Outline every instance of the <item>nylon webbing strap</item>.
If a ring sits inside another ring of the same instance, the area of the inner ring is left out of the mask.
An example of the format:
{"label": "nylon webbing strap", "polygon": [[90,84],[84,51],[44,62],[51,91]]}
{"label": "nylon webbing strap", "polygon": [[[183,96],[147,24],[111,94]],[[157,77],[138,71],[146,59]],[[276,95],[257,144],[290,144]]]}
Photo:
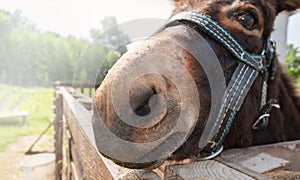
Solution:
{"label": "nylon webbing strap", "polygon": [[205,149],[210,151],[214,151],[218,149],[222,144],[227,134],[236,115],[244,101],[244,100],[250,89],[253,83],[258,75],[258,72],[254,69],[240,62],[232,78],[228,85],[222,101],[223,103],[220,108],[218,116],[216,119],[213,129],[212,128],[210,132],[210,136],[212,139],[206,147]]}
{"label": "nylon webbing strap", "polygon": [[232,36],[219,25],[215,22],[208,16],[204,14],[202,14],[191,12],[183,12],[178,14],[177,14],[171,18],[168,24],[169,24],[175,21],[185,20],[197,24],[201,29],[203,31],[209,35],[220,43],[240,61],[254,68],[260,72],[263,68],[261,56],[252,56],[241,47]]}
{"label": "nylon webbing strap", "polygon": [[212,153],[208,156],[203,158],[197,158],[204,160],[213,158],[222,151],[222,144],[225,138],[228,133],[237,113],[242,105],[253,83],[260,72],[264,73],[263,63],[265,59],[264,54],[259,56],[255,55],[251,55],[243,49],[237,41],[225,30],[215,22],[207,15],[190,12],[182,12],[171,18],[167,26],[179,21],[186,21],[194,23],[200,28],[200,30],[207,34],[222,45],[225,48],[240,62],[233,75],[222,98],[222,104],[220,107],[219,112],[214,121],[208,128],[207,123],[199,142],[199,150],[205,150]]}

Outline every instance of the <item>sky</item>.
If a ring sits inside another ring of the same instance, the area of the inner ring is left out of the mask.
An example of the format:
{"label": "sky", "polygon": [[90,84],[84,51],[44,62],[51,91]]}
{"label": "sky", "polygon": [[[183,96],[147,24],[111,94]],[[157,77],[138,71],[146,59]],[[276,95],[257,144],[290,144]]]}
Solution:
{"label": "sky", "polygon": [[169,0],[86,0],[82,1],[76,0],[0,0],[0,8],[12,12],[16,10],[21,10],[22,14],[35,23],[38,29],[53,31],[65,36],[69,34],[79,37],[87,37],[91,28],[99,27],[100,18],[101,19],[106,16],[116,16],[118,23],[123,23],[125,22],[143,18],[163,18],[165,19],[169,17],[172,10],[172,2]]}
{"label": "sky", "polygon": [[[87,0],[83,1],[75,0],[0,0],[0,9],[12,12],[20,10],[22,15],[26,17],[30,20],[35,23],[37,29],[44,31],[51,31],[56,32],[64,36],[71,35],[75,36],[79,38],[83,37],[84,38],[89,36],[89,30],[92,28],[96,28],[100,26],[99,23],[100,19],[106,16],[116,16],[118,23],[124,23],[144,18],[155,18],[166,19],[170,16],[173,6],[173,2],[170,0]],[[300,12],[290,18],[288,32],[288,43],[293,43],[300,47]],[[161,26],[158,22],[156,26]]]}

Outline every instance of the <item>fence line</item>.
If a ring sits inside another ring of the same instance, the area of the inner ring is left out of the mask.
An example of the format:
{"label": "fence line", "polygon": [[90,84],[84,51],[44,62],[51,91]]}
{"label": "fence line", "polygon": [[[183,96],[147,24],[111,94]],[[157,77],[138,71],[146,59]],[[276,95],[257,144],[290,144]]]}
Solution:
{"label": "fence line", "polygon": [[[95,144],[94,133],[92,126],[92,115],[91,110],[92,102],[92,98],[76,91],[70,86],[67,87],[56,85],[55,98],[55,119],[54,123],[55,129],[56,180],[75,179],[120,179],[124,180],[129,179],[184,179],[192,177],[198,179],[214,178],[219,179],[233,177],[236,179],[267,179],[264,173],[276,172],[282,170],[291,172],[300,171],[300,158],[298,153],[300,150],[300,140],[269,145],[259,146],[242,149],[237,149],[225,151],[219,157],[214,160],[204,161],[197,161],[191,160],[183,162],[177,162],[167,161],[159,168],[152,170],[132,170],[121,167],[115,164],[101,155],[98,151]],[[256,169],[267,169],[263,174],[254,170]],[[291,164],[283,164],[287,159]],[[255,161],[249,164],[243,162]],[[260,159],[262,162],[255,162]],[[254,163],[256,167],[251,167]],[[276,162],[271,164],[267,162]]]}

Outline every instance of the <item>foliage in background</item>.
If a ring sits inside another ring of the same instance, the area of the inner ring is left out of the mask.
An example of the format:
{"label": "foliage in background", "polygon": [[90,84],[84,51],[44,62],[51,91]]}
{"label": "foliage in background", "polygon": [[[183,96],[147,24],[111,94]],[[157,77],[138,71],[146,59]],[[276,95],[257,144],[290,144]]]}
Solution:
{"label": "foliage in background", "polygon": [[128,43],[129,41],[129,37],[120,30],[117,25],[117,21],[115,17],[111,16],[109,17],[105,17],[100,21],[101,25],[101,29],[91,29],[90,31],[91,37],[93,40],[95,42],[102,45],[104,48],[113,49],[118,49],[118,52],[123,53],[127,50],[125,46],[122,44]]}
{"label": "foliage in background", "polygon": [[298,47],[293,47],[293,45],[288,45],[288,54],[286,58],[287,66],[287,73],[291,75],[299,84],[300,82],[300,52]]}
{"label": "foliage in background", "polygon": [[[20,136],[31,135],[39,135],[52,121],[54,116],[53,112],[53,108],[54,92],[53,88],[30,88],[30,89],[4,85],[0,85],[0,111],[21,110],[26,110],[29,112],[28,117],[28,124],[25,126],[21,126],[22,118],[0,119],[0,152],[9,144],[17,140]],[[47,133],[53,137],[54,132],[53,128]]]}
{"label": "foliage in background", "polygon": [[[78,39],[71,36],[67,37],[63,37],[55,33],[49,32],[40,32],[36,30],[33,24],[29,20],[22,16],[20,12],[10,13],[0,10],[0,83],[22,86],[51,86],[56,80],[71,82],[73,81],[75,69],[79,77],[74,80],[82,82],[95,82],[100,66],[108,54],[114,54],[115,62],[119,57],[119,53],[113,50],[120,50],[124,51],[124,46],[120,49],[117,47],[120,42],[128,41],[129,37],[115,26],[117,22],[114,17],[107,17],[100,22],[101,26],[99,30],[95,29],[91,30],[91,39]],[[108,27],[113,27],[107,31]]]}
{"label": "foliage in background", "polygon": [[118,59],[118,55],[114,53],[110,53],[105,60],[101,66],[99,73],[97,77],[97,81],[100,82],[102,82],[107,74],[108,72],[116,62]]}

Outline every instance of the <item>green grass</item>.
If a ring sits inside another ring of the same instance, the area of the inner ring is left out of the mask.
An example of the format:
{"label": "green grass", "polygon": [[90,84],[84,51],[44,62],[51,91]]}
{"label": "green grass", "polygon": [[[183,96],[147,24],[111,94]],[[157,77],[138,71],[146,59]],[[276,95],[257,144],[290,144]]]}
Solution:
{"label": "green grass", "polygon": [[27,93],[23,92],[17,92],[13,95],[11,95],[8,97],[8,101],[4,103],[7,104],[1,109],[5,111],[13,110],[14,108],[18,108],[17,106],[18,104],[22,99],[25,95]]}
{"label": "green grass", "polygon": [[9,91],[5,91],[1,89],[0,90],[0,102],[6,99],[6,98],[9,94]]}
{"label": "green grass", "polygon": [[[0,94],[6,94],[9,99],[5,98],[4,110],[15,108],[19,110],[26,110],[29,112],[28,119],[28,124],[25,126],[20,125],[20,123],[16,123],[12,124],[8,122],[17,122],[13,119],[9,120],[0,120],[0,151],[3,151],[7,145],[16,141],[20,136],[33,135],[37,135],[41,133],[52,121],[54,115],[53,112],[53,97],[54,90],[51,88],[39,88],[41,87],[33,88],[24,88],[2,85],[0,85]],[[53,135],[54,131],[52,127],[48,134]],[[17,108],[12,106],[17,105]],[[21,120],[18,121],[21,122]]]}

